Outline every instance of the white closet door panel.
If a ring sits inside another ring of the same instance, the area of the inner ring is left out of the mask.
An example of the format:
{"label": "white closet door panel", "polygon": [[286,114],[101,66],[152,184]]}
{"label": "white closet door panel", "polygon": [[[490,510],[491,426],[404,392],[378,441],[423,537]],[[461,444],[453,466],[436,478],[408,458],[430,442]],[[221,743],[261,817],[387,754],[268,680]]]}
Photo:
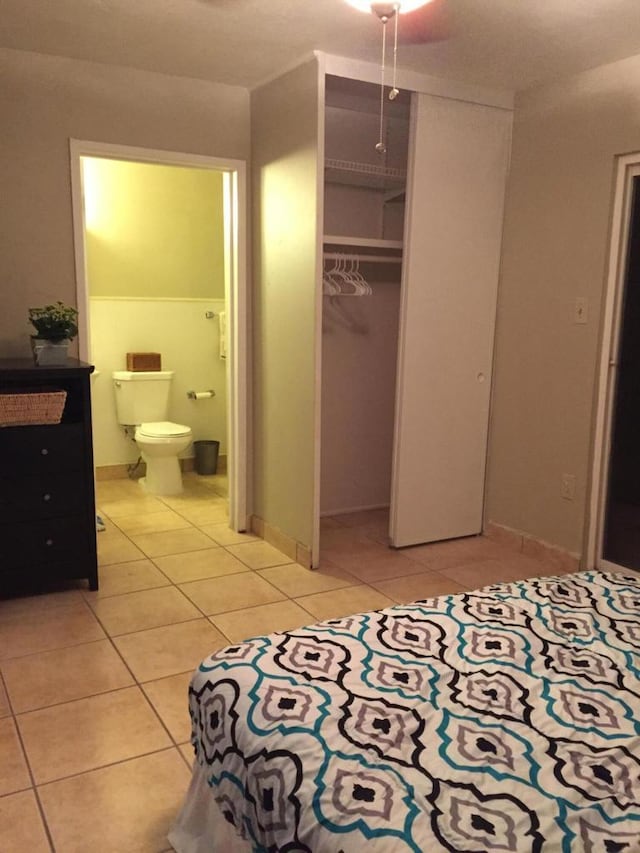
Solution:
{"label": "white closet door panel", "polygon": [[493,344],[505,183],[510,136],[511,113],[500,109],[424,95],[415,96],[403,276],[390,539],[395,547],[474,534],[481,532]]}

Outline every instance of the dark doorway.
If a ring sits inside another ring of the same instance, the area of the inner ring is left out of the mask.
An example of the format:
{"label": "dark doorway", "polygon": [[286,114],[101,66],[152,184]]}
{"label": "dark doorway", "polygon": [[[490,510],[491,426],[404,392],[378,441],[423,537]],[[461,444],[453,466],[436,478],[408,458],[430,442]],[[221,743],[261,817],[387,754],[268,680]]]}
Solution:
{"label": "dark doorway", "polygon": [[640,182],[640,178],[634,178],[626,274],[623,297],[620,346],[612,415],[611,444],[602,556],[605,560],[629,568],[640,569]]}

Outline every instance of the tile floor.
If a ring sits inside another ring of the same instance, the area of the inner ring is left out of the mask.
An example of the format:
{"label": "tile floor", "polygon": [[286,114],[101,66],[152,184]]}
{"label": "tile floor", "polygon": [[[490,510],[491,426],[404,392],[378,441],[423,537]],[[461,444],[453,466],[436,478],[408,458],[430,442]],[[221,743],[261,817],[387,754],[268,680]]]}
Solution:
{"label": "tile floor", "polygon": [[187,475],[184,495],[159,499],[145,495],[136,482],[118,480],[98,483],[98,505],[107,529],[99,534],[100,591],[94,593],[82,588],[0,602],[0,850],[4,853],[156,853],[170,849],[165,835],[189,782],[190,750],[186,691],[191,672],[204,655],[249,636],[434,595],[461,591],[492,582],[558,572],[558,568],[480,536],[393,552],[386,545],[386,512],[378,511],[325,519],[322,526],[322,568],[315,573],[304,569],[265,542],[248,535],[232,533],[227,526],[224,478]]}

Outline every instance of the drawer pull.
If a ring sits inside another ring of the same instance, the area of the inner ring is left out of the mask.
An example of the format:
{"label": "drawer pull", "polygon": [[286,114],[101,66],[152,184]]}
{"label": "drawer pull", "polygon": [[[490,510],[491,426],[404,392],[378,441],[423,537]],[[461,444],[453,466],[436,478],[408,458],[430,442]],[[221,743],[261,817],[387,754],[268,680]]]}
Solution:
{"label": "drawer pull", "polygon": [[46,456],[47,456],[49,452],[47,448],[42,448],[41,451],[41,455]]}
{"label": "drawer pull", "polygon": [[54,544],[52,538],[48,538],[45,543],[48,547],[52,546]]}
{"label": "drawer pull", "polygon": [[50,501],[51,497],[51,494],[49,493],[45,493],[43,496],[43,501],[47,502]]}

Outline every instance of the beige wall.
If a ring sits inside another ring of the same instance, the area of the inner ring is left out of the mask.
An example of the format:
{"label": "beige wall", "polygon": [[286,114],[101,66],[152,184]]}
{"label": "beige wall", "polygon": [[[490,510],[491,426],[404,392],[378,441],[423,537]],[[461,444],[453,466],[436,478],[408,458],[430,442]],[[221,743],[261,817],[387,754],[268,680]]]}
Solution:
{"label": "beige wall", "polygon": [[224,255],[223,180],[221,171],[125,161],[93,157],[82,157],[87,279],[91,297],[137,297],[186,299],[209,298],[224,299]]}
{"label": "beige wall", "polygon": [[[615,155],[640,150],[640,56],[577,75],[558,84],[529,91],[517,98],[511,170],[507,199],[498,318],[486,517],[490,520],[518,529],[577,553],[582,550],[590,474],[593,410]],[[576,474],[577,487],[575,501],[564,500],[559,493],[562,473]],[[589,299],[589,324],[573,324],[573,302],[578,296]]]}
{"label": "beige wall", "polygon": [[254,224],[254,402],[254,512],[262,519],[307,547],[311,545],[314,516],[316,387],[315,382],[317,287],[318,167],[319,124],[317,64],[315,60],[252,92],[252,151]]}
{"label": "beige wall", "polygon": [[247,160],[249,151],[249,98],[247,90],[218,84],[36,54],[2,49],[0,53],[0,115],[3,121],[0,136],[0,186],[3,192],[0,207],[0,277],[3,309],[0,315],[0,352],[5,356],[26,356],[29,351],[28,307],[58,299],[76,304],[69,154],[69,137],[97,141]]}

